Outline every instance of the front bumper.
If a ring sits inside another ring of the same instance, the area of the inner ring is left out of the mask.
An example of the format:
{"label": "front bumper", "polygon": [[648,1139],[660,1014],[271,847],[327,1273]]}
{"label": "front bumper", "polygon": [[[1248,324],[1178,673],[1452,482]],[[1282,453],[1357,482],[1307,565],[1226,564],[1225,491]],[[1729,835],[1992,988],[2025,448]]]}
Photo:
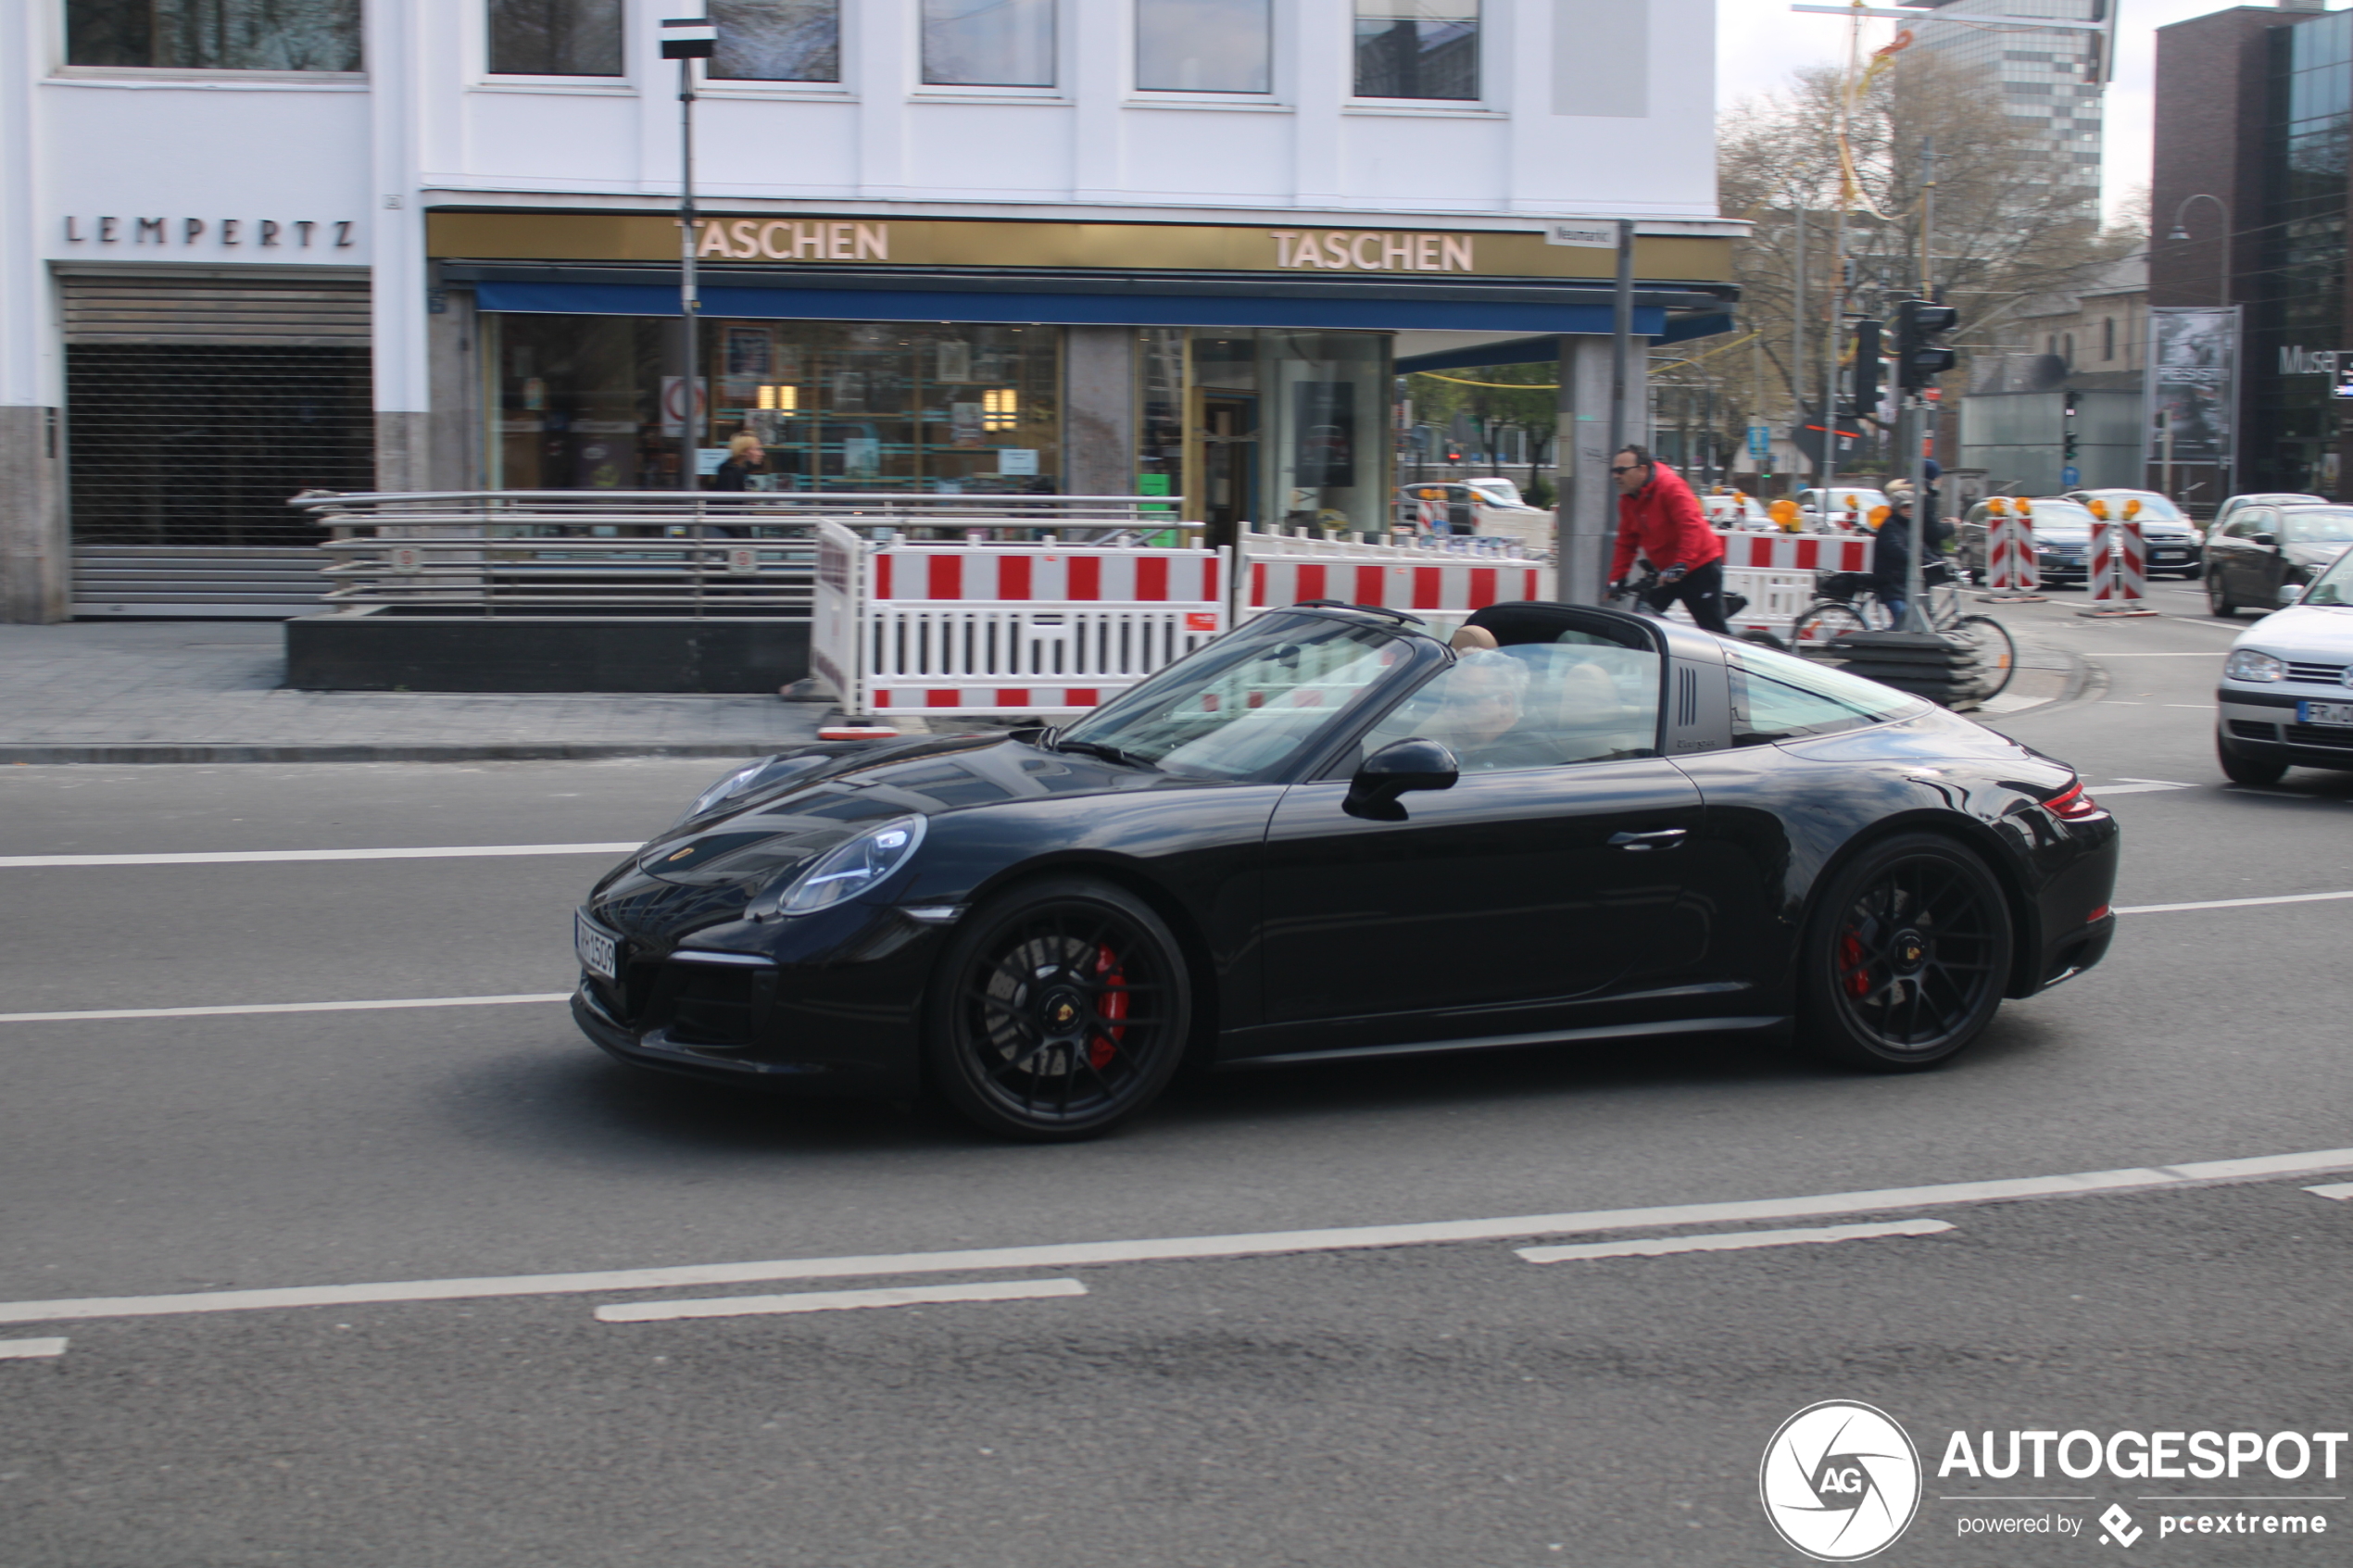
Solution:
{"label": "front bumper", "polygon": [[2300,700],[2353,701],[2353,692],[2343,687],[2279,683],[2259,687],[2225,684],[2217,689],[2219,738],[2231,751],[2251,759],[2353,771],[2353,728],[2300,724],[2296,716]]}
{"label": "front bumper", "polygon": [[620,937],[619,977],[610,980],[584,972],[571,1003],[575,1022],[592,1043],[622,1061],[660,1071],[781,1092],[902,1099],[919,1092],[921,1024],[930,972],[945,937],[941,928],[887,907],[852,905],[810,916],[759,923],[741,922],[696,932],[693,946],[674,946],[614,921],[600,921]]}

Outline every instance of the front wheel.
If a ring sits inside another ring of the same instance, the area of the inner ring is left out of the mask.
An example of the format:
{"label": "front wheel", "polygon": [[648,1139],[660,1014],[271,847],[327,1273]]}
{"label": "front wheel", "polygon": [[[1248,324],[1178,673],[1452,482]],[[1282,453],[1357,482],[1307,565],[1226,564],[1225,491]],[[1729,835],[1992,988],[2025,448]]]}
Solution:
{"label": "front wheel", "polygon": [[1066,1141],[1097,1135],[1140,1111],[1161,1093],[1179,1064],[1189,1030],[1190,980],[1179,944],[1154,910],[1121,888],[1089,879],[1057,878],[1020,887],[969,916],[937,971],[925,1046],[930,1082],[960,1114],[988,1132],[1029,1141]]}
{"label": "front wheel", "polygon": [[2206,595],[2210,613],[2217,618],[2236,618],[2239,608],[2233,599],[2218,575],[2208,572],[2206,579]]}
{"label": "front wheel", "polygon": [[1991,698],[2007,689],[2017,665],[2017,651],[2014,638],[1997,620],[1978,614],[1960,617],[1952,627],[1952,633],[1967,642],[1976,653],[1983,686],[1982,698]]}
{"label": "front wheel", "polygon": [[1831,645],[1844,634],[1863,633],[1870,629],[1863,616],[1846,602],[1827,599],[1809,608],[1793,623],[1788,641],[1788,650],[1807,658],[1831,657]]}
{"label": "front wheel", "polygon": [[1938,834],[1908,833],[1869,847],[1834,878],[1809,923],[1801,978],[1801,1030],[1813,1047],[1843,1064],[1881,1072],[1915,1071],[1949,1060],[1982,1034],[1999,1006],[2010,961],[2012,935],[2008,906],[1991,871],[1974,853]]}

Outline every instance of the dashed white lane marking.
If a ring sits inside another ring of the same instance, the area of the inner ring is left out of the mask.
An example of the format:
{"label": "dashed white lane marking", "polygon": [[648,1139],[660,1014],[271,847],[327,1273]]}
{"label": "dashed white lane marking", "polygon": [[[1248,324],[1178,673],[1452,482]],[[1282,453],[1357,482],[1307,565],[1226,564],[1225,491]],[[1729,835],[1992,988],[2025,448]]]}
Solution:
{"label": "dashed white lane marking", "polygon": [[2102,1172],[1800,1197],[1416,1223],[665,1267],[612,1271],[0,1302],[0,1323],[129,1318],[312,1306],[561,1295],[762,1282],[1202,1260],[1365,1249],[1587,1233],[1857,1214],[2032,1198],[2108,1195],[2296,1177],[2353,1170],[2353,1148]]}
{"label": "dashed white lane marking", "polygon": [[570,992],[439,997],[205,1006],[170,1009],[146,1009],[0,1013],[0,1023],[124,1020],[486,1006],[566,1001]]}
{"label": "dashed white lane marking", "polygon": [[2353,891],[2336,891],[2312,894],[2275,896],[2117,908],[2113,912],[2120,915],[2196,910],[2353,899]]}
{"label": "dashed white lane marking", "polygon": [[2143,793],[2164,792],[2195,786],[2170,783],[2138,782],[2117,784],[2090,784],[2086,787],[2097,798]]}
{"label": "dashed white lane marking", "polygon": [[594,1313],[598,1322],[626,1323],[758,1315],[771,1315],[942,1303],[1051,1298],[1087,1295],[1087,1287],[1073,1278],[994,1283],[982,1283],[663,1301],[598,1307]]}
{"label": "dashed white lane marking", "polygon": [[560,844],[334,849],[231,851],[132,854],[0,856],[0,869],[258,863],[468,858],[497,858],[630,853],[644,847],[640,842],[620,843]]}
{"label": "dashed white lane marking", "polygon": [[2327,1198],[2340,1200],[2353,1200],[2353,1182],[2309,1186],[2304,1190]]}
{"label": "dashed white lane marking", "polygon": [[44,1337],[0,1340],[0,1360],[56,1357],[63,1353],[69,1342],[66,1336]]}
{"label": "dashed white lane marking", "polygon": [[1520,1248],[1516,1255],[1531,1263],[1737,1250],[1787,1246],[1829,1244],[1856,1240],[1942,1234],[1957,1228],[1944,1222],[1923,1219],[1823,1227],[1742,1232],[1675,1237],[1653,1237],[1629,1241]]}

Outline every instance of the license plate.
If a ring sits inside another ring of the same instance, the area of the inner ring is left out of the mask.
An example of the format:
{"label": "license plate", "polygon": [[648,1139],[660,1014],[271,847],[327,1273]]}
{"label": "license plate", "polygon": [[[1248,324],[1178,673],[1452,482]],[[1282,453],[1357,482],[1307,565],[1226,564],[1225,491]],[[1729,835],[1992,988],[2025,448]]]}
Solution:
{"label": "license plate", "polygon": [[2353,727],[2353,703],[2303,701],[2298,704],[2298,722],[2306,724]]}
{"label": "license plate", "polygon": [[617,978],[617,942],[614,936],[592,924],[585,915],[575,911],[575,950],[584,969],[608,981]]}

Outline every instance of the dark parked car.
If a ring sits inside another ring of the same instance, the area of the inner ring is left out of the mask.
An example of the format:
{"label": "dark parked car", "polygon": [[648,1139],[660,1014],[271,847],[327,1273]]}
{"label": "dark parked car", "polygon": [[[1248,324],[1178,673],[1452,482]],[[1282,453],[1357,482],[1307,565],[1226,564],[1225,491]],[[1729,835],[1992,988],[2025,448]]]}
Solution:
{"label": "dark parked car", "polygon": [[678,824],[602,878],[577,916],[579,1024],[621,1060],[724,1082],[903,1098],[932,1090],[982,1126],[1013,1136],[1063,1139],[1100,1132],[1145,1107],[1186,1058],[1225,1068],[1501,1046],[1788,1028],[1843,1061],[1883,1071],[1929,1067],[1977,1038],[2005,997],[2027,997],[2097,961],[2109,944],[2120,834],[2067,767],[1910,696],[1830,669],[1643,616],[1523,602],[1473,615],[1503,646],[1460,655],[1393,613],[1306,606],[1255,619],[1063,728],[804,748],[754,764],[711,789]]}
{"label": "dark parked car", "polygon": [[[2082,586],[2088,582],[2090,554],[2095,520],[2088,508],[2076,502],[2056,498],[2032,498],[2023,501],[2001,497],[2000,504],[2008,508],[2027,507],[2032,522],[2038,570],[2044,585],[2060,587]],[[1987,568],[1989,530],[1995,514],[1992,500],[1971,506],[1957,531],[1956,553],[1962,571],[1974,581],[1984,582]]]}
{"label": "dark parked car", "polygon": [[2295,600],[2306,584],[2353,544],[2353,507],[2305,504],[2284,506],[2260,504],[2235,508],[2228,520],[2208,535],[2205,549],[2208,602],[2213,614],[2229,618],[2246,607],[2269,612]]}

